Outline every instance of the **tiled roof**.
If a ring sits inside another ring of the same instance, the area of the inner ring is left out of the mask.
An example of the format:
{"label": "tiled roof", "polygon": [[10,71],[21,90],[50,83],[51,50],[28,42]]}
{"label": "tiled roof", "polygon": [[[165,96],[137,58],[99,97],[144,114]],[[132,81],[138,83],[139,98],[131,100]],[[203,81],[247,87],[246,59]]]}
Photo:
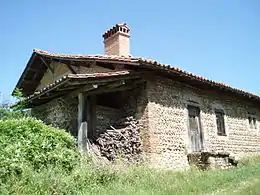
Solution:
{"label": "tiled roof", "polygon": [[96,79],[94,78],[100,79],[104,78],[113,77],[126,76],[131,74],[131,72],[129,71],[118,71],[114,72],[99,73],[87,74],[71,74],[65,75],[51,83],[47,85],[43,88],[35,92],[31,95],[26,98],[28,100],[29,100],[52,89],[58,85],[69,80],[82,79],[86,80],[91,79]]}
{"label": "tiled roof", "polygon": [[129,63],[133,62],[138,63],[138,62],[140,58],[133,57],[129,56],[127,57],[123,56],[109,55],[90,55],[72,54],[58,54],[52,53],[45,51],[37,49],[34,49],[33,52],[42,56],[46,56],[46,57],[62,59],[74,60],[78,59],[83,60],[107,60],[119,62],[125,62]]}
{"label": "tiled roof", "polygon": [[69,59],[74,60],[72,59],[91,60],[101,60],[119,62],[124,62],[128,64],[137,65],[141,66],[144,65],[150,65],[151,68],[161,69],[162,70],[171,71],[180,75],[185,76],[198,81],[209,84],[213,86],[219,87],[219,88],[234,92],[260,101],[260,96],[232,87],[223,83],[218,82],[199,76],[194,74],[172,66],[166,64],[162,64],[154,60],[147,59],[138,57],[136,57],[128,56],[130,57],[120,56],[96,55],[74,55],[60,54],[56,54],[36,49],[34,49],[34,52],[42,56],[44,56],[54,58],[65,59]]}

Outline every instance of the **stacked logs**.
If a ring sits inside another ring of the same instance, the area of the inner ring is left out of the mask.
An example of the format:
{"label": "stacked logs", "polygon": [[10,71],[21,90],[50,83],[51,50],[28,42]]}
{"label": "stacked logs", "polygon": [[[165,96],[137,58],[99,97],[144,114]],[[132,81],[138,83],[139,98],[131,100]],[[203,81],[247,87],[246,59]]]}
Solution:
{"label": "stacked logs", "polygon": [[106,157],[108,160],[113,161],[120,158],[129,161],[134,161],[138,158],[137,156],[141,153],[141,149],[140,130],[138,124],[138,122],[134,119],[135,118],[131,116],[123,119],[113,126],[110,126],[104,133],[100,134],[96,141],[95,145],[98,147],[101,156]]}

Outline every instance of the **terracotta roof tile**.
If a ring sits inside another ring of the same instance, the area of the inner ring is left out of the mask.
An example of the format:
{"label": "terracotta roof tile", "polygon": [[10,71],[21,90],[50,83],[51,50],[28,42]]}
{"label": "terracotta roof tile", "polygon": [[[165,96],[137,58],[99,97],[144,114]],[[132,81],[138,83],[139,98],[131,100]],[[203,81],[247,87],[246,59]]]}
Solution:
{"label": "terracotta roof tile", "polygon": [[63,82],[65,82],[69,80],[70,79],[85,79],[96,78],[113,77],[121,76],[125,75],[129,75],[132,73],[129,71],[117,71],[115,72],[98,73],[88,74],[71,74],[65,75],[58,79],[54,81],[54,82],[47,85],[43,88],[35,92],[31,95],[26,98],[28,100],[32,99],[32,98],[45,92],[51,89],[57,85]]}
{"label": "terracotta roof tile", "polygon": [[[91,60],[109,60],[117,62],[125,62],[125,63],[134,65],[141,66],[144,64],[149,65],[154,68],[162,69],[167,71],[171,71],[178,74],[191,78],[204,83],[210,84],[211,86],[215,86],[221,88],[237,93],[241,95],[247,96],[247,97],[256,99],[260,102],[260,96],[244,91],[240,89],[234,88],[230,86],[223,83],[214,81],[194,74],[175,67],[173,67],[167,64],[162,64],[154,60],[142,58],[140,57],[136,57],[128,56],[130,57],[119,56],[97,55],[76,55],[60,54],[56,54],[41,50],[37,49],[34,49],[34,52],[39,55],[52,58],[56,58],[72,60],[74,59]],[[96,76],[101,76],[105,74],[103,73],[96,73],[95,77]],[[78,75],[78,78],[82,78],[80,77],[86,78],[84,77],[88,75],[82,76]],[[104,75],[108,77],[108,74],[115,74],[113,73],[108,73]]]}

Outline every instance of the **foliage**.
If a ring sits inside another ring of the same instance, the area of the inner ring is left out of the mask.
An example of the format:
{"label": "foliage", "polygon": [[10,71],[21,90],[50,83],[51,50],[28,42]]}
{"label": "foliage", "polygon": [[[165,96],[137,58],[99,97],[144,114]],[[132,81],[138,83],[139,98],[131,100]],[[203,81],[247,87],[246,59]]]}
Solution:
{"label": "foliage", "polygon": [[22,91],[16,88],[13,95],[17,101],[18,102],[14,105],[13,106],[9,103],[7,103],[0,105],[0,120],[17,119],[24,118],[22,117],[30,116],[30,109],[27,109],[27,104],[24,97],[23,96]]}
{"label": "foliage", "polygon": [[17,99],[17,103],[14,105],[12,109],[15,111],[20,112],[22,112],[27,106],[27,101],[26,103],[25,98],[23,94],[21,89],[16,88],[14,91],[13,96]]}
{"label": "foliage", "polygon": [[22,174],[24,167],[31,167],[35,170],[38,170],[44,167],[51,165],[60,166],[63,168],[68,170],[72,168],[77,158],[77,154],[76,149],[74,145],[74,138],[63,130],[59,130],[53,127],[45,125],[41,122],[31,118],[24,118],[20,119],[14,119],[10,120],[0,121],[0,177],[4,178],[8,175],[13,174]]}
{"label": "foliage", "polygon": [[19,119],[25,116],[24,115],[22,112],[15,112],[10,109],[11,108],[6,107],[2,107],[1,109],[0,107],[0,120],[16,119]]}
{"label": "foliage", "polygon": [[61,167],[55,166],[44,168],[37,172],[29,167],[25,167],[24,172],[21,177],[10,177],[7,182],[0,184],[2,194],[17,194],[21,195],[34,194],[69,194],[109,194],[147,194],[170,195],[175,194],[179,195],[194,194],[250,194],[258,194],[260,180],[260,162],[253,160],[254,164],[248,164],[240,167],[227,170],[202,171],[192,168],[181,172],[177,172],[166,170],[151,169],[143,165],[139,166],[120,167],[116,169],[110,165],[100,165],[90,161],[82,160],[69,172],[64,171]]}

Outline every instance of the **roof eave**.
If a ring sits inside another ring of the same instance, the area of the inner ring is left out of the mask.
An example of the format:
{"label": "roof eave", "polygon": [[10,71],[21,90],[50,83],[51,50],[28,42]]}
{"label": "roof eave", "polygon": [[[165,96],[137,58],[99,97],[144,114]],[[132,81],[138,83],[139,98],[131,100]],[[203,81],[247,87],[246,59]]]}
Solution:
{"label": "roof eave", "polygon": [[33,53],[32,53],[30,58],[28,62],[27,63],[26,67],[24,68],[23,72],[18,81],[16,85],[11,94],[12,95],[14,95],[14,93],[17,87],[19,89],[21,85],[23,79],[26,73],[29,68],[29,67],[33,62],[35,58],[37,55],[37,54],[34,50]]}

